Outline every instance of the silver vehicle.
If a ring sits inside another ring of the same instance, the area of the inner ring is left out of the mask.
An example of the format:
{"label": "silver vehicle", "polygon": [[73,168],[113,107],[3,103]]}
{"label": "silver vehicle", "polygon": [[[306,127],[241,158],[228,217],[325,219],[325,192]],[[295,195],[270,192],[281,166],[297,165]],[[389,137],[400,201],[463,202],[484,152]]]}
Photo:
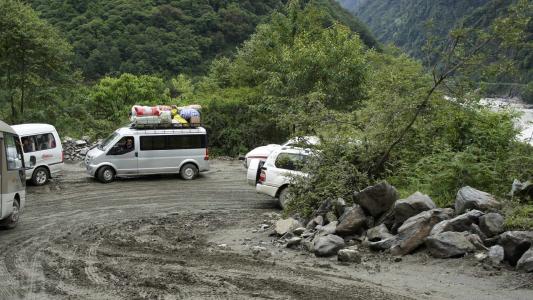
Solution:
{"label": "silver vehicle", "polygon": [[104,183],[112,182],[116,176],[129,176],[159,174],[180,174],[183,179],[190,180],[194,179],[200,172],[209,170],[209,160],[207,144],[207,133],[203,127],[183,129],[133,129],[128,127],[119,129],[88,152],[85,161],[87,173]]}
{"label": "silver vehicle", "polygon": [[25,181],[26,183],[23,155],[19,138],[13,129],[4,122],[0,121],[0,226],[7,228],[14,228],[17,224],[25,203]]}

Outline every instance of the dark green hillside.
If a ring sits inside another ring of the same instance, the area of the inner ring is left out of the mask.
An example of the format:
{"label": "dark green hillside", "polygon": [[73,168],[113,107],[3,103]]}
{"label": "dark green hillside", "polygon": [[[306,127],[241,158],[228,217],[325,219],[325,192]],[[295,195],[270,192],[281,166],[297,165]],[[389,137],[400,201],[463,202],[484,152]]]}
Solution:
{"label": "dark green hillside", "polygon": [[[159,74],[166,77],[178,73],[200,74],[204,72],[212,59],[220,55],[228,55],[254,32],[256,26],[267,18],[273,11],[282,7],[288,1],[284,0],[264,0],[260,1],[244,0],[154,0],[150,1],[138,0],[60,0],[56,1],[40,0],[30,0],[31,5],[50,23],[63,31],[65,35],[73,46],[75,54],[75,65],[82,70],[87,80],[94,80],[106,75],[117,75],[126,72],[136,74]],[[370,45],[375,45],[374,40],[364,26],[332,0],[315,0],[328,11],[332,17],[348,25],[353,29],[362,32],[363,39]]]}

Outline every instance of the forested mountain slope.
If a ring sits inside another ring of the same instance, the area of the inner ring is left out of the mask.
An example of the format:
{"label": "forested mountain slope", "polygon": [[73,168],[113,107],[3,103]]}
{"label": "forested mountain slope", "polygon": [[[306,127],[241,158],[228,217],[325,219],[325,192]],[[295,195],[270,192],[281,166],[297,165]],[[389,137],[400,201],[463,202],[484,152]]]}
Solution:
{"label": "forested mountain slope", "polygon": [[[56,1],[40,0],[30,0],[30,4],[49,22],[64,32],[75,51],[75,65],[82,70],[87,80],[94,80],[106,75],[116,75],[127,72],[137,74],[160,74],[164,76],[180,73],[198,74],[205,71],[210,61],[216,56],[229,54],[253,33],[257,24],[265,20],[275,10],[286,4],[287,0],[264,0],[260,1],[242,0],[157,0],[150,1],[138,0],[60,0]],[[353,29],[362,32],[363,39],[373,46],[375,42],[366,29],[349,13],[343,9],[333,0],[314,0],[305,2],[316,2],[323,6],[332,17],[348,25]]]}
{"label": "forested mountain slope", "polygon": [[[440,39],[444,38],[450,30],[462,23],[469,27],[483,28],[489,26],[493,20],[506,13],[509,7],[517,1],[510,0],[379,0],[337,0],[340,4],[358,16],[370,29],[379,42],[395,44],[414,57],[421,58],[423,54],[422,48],[426,43],[428,36]],[[529,83],[528,94],[532,94],[533,86],[533,51],[526,49],[518,53],[512,53],[510,57],[515,61],[520,73],[516,78],[498,78],[497,81],[504,82],[510,81],[525,84]],[[533,22],[529,23],[529,39],[533,41]]]}

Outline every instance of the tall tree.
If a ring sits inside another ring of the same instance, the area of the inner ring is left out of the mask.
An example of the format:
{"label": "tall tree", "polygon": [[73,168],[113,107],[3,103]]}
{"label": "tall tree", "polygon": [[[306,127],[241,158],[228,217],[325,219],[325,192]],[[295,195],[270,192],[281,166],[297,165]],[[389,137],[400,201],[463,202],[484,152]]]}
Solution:
{"label": "tall tree", "polygon": [[24,120],[25,108],[32,103],[37,104],[36,100],[40,100],[38,105],[43,106],[57,94],[57,88],[70,81],[72,75],[69,62],[71,58],[71,48],[67,41],[60,36],[57,30],[45,21],[40,19],[33,9],[27,5],[17,0],[2,0],[0,4],[0,101],[3,107],[9,106],[9,112],[2,110],[3,114],[8,114],[10,122],[15,123]]}

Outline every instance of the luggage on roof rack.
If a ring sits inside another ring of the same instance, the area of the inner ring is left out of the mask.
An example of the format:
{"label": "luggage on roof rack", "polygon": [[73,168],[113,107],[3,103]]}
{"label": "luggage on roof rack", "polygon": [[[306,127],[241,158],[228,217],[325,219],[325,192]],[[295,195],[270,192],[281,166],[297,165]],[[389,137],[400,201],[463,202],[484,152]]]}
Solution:
{"label": "luggage on roof rack", "polygon": [[201,105],[191,105],[182,107],[163,105],[151,106],[142,106],[136,105],[132,107],[130,116],[131,128],[140,128],[144,129],[151,128],[186,128],[197,127],[201,125],[200,113]]}

